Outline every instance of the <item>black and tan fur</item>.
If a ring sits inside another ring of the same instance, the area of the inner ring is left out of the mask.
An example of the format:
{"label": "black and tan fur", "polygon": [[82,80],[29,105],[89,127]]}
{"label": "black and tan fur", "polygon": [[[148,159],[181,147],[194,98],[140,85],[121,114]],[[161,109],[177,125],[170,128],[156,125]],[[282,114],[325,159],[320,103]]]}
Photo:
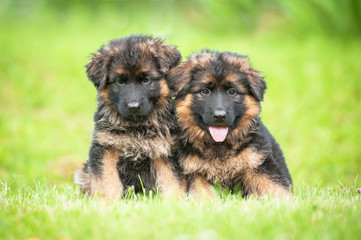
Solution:
{"label": "black and tan fur", "polygon": [[91,195],[100,196],[107,199],[116,199],[121,196],[127,188],[134,187],[136,192],[142,192],[143,188],[148,189],[156,188],[165,195],[180,195],[186,192],[186,181],[176,170],[175,166],[170,159],[171,147],[173,139],[170,133],[174,127],[174,121],[171,115],[170,92],[166,79],[170,68],[178,64],[181,57],[177,49],[173,46],[165,45],[161,39],[140,35],[134,35],[114,40],[101,48],[93,56],[87,66],[87,75],[97,89],[97,110],[94,116],[95,126],[93,133],[92,145],[89,154],[89,158],[83,169],[75,173],[75,182],[80,185],[82,192]]}
{"label": "black and tan fur", "polygon": [[[213,184],[216,180],[224,187],[232,189],[236,186],[240,186],[245,196],[265,197],[269,195],[273,197],[290,196],[290,189],[292,181],[280,147],[259,118],[260,106],[266,87],[263,77],[250,66],[246,57],[233,53],[205,50],[194,54],[186,61],[171,70],[169,82],[176,92],[175,107],[179,128],[177,139],[175,146],[176,157],[187,176],[190,194],[198,198],[205,196],[209,198],[214,198]],[[213,124],[228,127],[228,134],[223,142],[217,142],[212,138],[208,127]],[[213,114],[218,111],[222,112],[222,119]]]}

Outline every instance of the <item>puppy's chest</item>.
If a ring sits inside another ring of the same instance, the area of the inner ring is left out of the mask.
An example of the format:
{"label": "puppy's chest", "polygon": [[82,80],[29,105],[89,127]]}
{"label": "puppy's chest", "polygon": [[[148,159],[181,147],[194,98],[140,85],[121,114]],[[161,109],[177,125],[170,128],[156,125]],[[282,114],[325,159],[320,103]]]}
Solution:
{"label": "puppy's chest", "polygon": [[106,147],[109,147],[114,149],[118,152],[119,158],[127,159],[129,161],[142,161],[145,159],[154,159],[167,157],[170,153],[173,140],[171,136],[163,135],[151,136],[135,134],[131,133],[123,134],[116,134],[110,131],[95,131],[93,138],[93,140]]}
{"label": "puppy's chest", "polygon": [[197,155],[188,155],[183,158],[180,162],[186,174],[199,174],[206,178],[207,180],[212,181],[216,180],[222,182],[227,182],[242,175],[242,172],[248,169],[254,169],[258,167],[263,163],[265,156],[262,152],[257,151],[252,148],[247,148],[235,156],[230,154],[230,157],[226,158],[219,159],[203,158]]}

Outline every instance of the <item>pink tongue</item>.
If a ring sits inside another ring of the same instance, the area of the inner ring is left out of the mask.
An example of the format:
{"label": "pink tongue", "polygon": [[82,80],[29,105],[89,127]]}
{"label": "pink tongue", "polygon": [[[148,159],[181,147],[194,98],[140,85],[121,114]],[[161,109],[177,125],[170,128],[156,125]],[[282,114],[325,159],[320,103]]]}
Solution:
{"label": "pink tongue", "polygon": [[210,126],[209,129],[211,135],[215,142],[223,142],[225,139],[228,133],[228,127],[222,127]]}

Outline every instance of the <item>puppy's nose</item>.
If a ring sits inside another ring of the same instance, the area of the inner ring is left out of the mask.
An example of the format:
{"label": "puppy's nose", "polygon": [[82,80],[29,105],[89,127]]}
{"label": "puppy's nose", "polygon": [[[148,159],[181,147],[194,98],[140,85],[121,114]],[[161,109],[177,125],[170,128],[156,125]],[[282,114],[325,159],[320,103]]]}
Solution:
{"label": "puppy's nose", "polygon": [[215,121],[219,123],[224,122],[224,121],[226,117],[226,112],[223,110],[216,110],[215,112],[214,110],[213,116]]}
{"label": "puppy's nose", "polygon": [[133,112],[135,112],[139,110],[140,108],[140,103],[136,101],[132,101],[128,103],[128,109]]}

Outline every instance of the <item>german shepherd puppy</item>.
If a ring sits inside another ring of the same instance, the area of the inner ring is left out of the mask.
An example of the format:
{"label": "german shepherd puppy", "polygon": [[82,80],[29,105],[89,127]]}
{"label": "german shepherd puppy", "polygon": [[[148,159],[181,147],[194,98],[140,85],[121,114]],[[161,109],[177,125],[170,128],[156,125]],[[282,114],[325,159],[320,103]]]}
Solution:
{"label": "german shepherd puppy", "polygon": [[97,110],[94,117],[95,126],[88,160],[83,169],[75,173],[75,182],[80,185],[81,191],[90,195],[98,195],[107,199],[116,199],[121,196],[127,188],[134,187],[135,192],[157,188],[161,193],[178,195],[186,192],[186,180],[182,178],[169,158],[173,142],[173,138],[170,133],[175,124],[171,115],[170,92],[166,79],[169,69],[179,63],[181,56],[177,49],[173,46],[165,45],[161,39],[143,35],[131,35],[131,36],[113,40],[93,55],[91,60],[87,65],[87,75],[97,89]]}
{"label": "german shepherd puppy", "polygon": [[205,196],[209,198],[214,198],[213,182],[217,181],[224,187],[231,189],[238,185],[245,196],[267,197],[290,196],[290,189],[292,181],[280,147],[259,118],[260,106],[266,87],[263,77],[254,69],[249,64],[246,57],[235,53],[204,50],[193,55],[186,61],[171,70],[169,81],[176,93],[175,108],[179,126],[179,131],[175,147],[180,165],[187,176],[190,195],[197,197]]}

